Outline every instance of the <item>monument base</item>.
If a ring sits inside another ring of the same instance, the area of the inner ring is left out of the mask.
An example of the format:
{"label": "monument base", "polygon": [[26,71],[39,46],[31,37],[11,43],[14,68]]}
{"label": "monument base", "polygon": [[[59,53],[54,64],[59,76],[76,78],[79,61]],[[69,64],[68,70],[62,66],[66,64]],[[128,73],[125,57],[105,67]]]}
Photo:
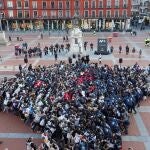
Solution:
{"label": "monument base", "polygon": [[0,46],[5,46],[10,44],[5,37],[5,32],[3,31],[4,32],[0,32]]}
{"label": "monument base", "polygon": [[75,54],[76,55],[80,54],[80,55],[84,53],[83,48],[83,43],[82,36],[83,38],[82,31],[77,27],[75,27],[71,30],[70,35],[70,42],[71,40],[70,46],[71,44],[69,55]]}

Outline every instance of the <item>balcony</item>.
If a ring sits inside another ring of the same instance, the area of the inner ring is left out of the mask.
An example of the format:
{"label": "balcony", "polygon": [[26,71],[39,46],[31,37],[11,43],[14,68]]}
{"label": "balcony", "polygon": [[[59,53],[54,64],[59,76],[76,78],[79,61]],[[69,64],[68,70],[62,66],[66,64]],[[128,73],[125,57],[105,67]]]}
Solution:
{"label": "balcony", "polygon": [[125,4],[124,3],[123,8],[127,8],[127,4]]}
{"label": "balcony", "polygon": [[127,15],[123,15],[120,17],[124,18],[127,18]]}
{"label": "balcony", "polygon": [[119,15],[115,15],[114,18],[119,18]]}
{"label": "balcony", "polygon": [[106,6],[106,8],[111,8],[111,6]]}
{"label": "balcony", "polygon": [[140,5],[140,9],[148,9],[148,5],[143,6],[145,5],[141,6]]}
{"label": "balcony", "polygon": [[42,9],[47,9],[47,6],[42,6]]}
{"label": "balcony", "polygon": [[133,2],[132,5],[133,6],[139,6],[141,4],[137,2]]}
{"label": "balcony", "polygon": [[103,8],[102,4],[101,6],[100,4],[99,8]]}
{"label": "balcony", "polygon": [[106,18],[111,18],[111,15],[106,15]]}
{"label": "balcony", "polygon": [[14,9],[14,6],[7,6],[7,9]]}
{"label": "balcony", "polygon": [[119,8],[119,5],[115,5],[115,8]]}

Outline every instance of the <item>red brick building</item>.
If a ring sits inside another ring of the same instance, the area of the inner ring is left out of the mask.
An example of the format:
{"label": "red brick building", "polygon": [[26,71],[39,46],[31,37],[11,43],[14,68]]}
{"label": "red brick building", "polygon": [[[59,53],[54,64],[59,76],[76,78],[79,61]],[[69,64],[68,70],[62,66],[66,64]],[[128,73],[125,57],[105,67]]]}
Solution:
{"label": "red brick building", "polygon": [[108,29],[108,30],[114,28],[123,29],[127,27],[128,21],[131,15],[131,0],[0,0],[0,6],[1,18],[2,28],[5,30],[11,30],[20,29],[18,30],[43,29],[49,30],[54,29],[64,29],[67,27],[71,27],[72,20],[74,15],[77,14],[80,16],[80,26],[84,29],[93,29],[97,30]]}

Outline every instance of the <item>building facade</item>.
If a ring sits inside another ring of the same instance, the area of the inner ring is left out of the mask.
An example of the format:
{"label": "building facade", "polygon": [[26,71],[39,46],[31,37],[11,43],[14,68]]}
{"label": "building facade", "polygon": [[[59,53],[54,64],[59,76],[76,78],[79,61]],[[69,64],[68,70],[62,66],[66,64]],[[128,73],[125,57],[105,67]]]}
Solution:
{"label": "building facade", "polygon": [[129,21],[131,14],[131,0],[0,0],[0,6],[1,18],[2,30],[38,30],[42,29],[47,30],[62,30],[67,28],[71,28],[72,24],[72,19],[76,13],[80,19],[79,24],[83,30],[92,30],[90,29],[99,30],[110,30],[115,29],[120,30],[128,28]]}
{"label": "building facade", "polygon": [[150,0],[132,0],[132,7],[131,12],[133,16],[150,16]]}

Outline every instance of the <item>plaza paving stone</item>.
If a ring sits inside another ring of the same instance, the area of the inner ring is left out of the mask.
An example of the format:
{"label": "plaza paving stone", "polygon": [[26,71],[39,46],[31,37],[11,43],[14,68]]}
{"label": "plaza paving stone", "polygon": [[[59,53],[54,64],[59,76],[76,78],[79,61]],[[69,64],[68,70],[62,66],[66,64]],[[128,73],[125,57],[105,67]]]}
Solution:
{"label": "plaza paving stone", "polygon": [[140,114],[145,126],[148,131],[149,135],[150,135],[150,112],[140,112]]}
{"label": "plaza paving stone", "polygon": [[128,135],[131,136],[139,136],[140,134],[139,130],[134,117],[133,114],[130,116],[130,125],[128,129]]}
{"label": "plaza paving stone", "polygon": [[145,150],[145,147],[143,142],[133,142],[127,141],[129,142],[123,142],[123,150],[128,150],[129,147],[132,147],[133,149],[134,150]]}
{"label": "plaza paving stone", "polygon": [[[19,139],[21,138],[15,139],[1,138],[0,140],[3,141],[3,144],[0,145],[0,150],[5,150],[5,148],[8,148],[8,150],[26,150],[26,146],[25,142],[26,144],[26,139]],[[35,143],[35,144],[39,145],[41,141],[42,140],[37,139],[33,139],[33,140]]]}
{"label": "plaza paving stone", "polygon": [[[138,36],[134,37],[131,36],[130,33],[119,33],[119,37],[113,37],[112,36],[112,33],[97,33],[94,35],[91,33],[84,33],[83,41],[88,41],[88,52],[87,52],[90,56],[91,62],[97,63],[99,56],[95,55],[89,50],[90,48],[89,44],[92,42],[94,45],[94,50],[98,49],[97,48],[97,38],[104,38],[112,37],[112,39],[111,43],[109,43],[110,47],[112,44],[114,48],[113,54],[105,56],[102,56],[102,64],[107,64],[111,66],[115,64],[119,64],[118,62],[119,58],[123,58],[123,62],[122,66],[132,66],[137,62],[140,66],[146,67],[150,62],[150,48],[144,46],[144,40],[147,36],[147,32],[138,32]],[[42,41],[39,37],[39,33],[32,33],[34,34],[28,33],[23,34],[21,33],[11,33],[12,37],[12,42],[9,46],[5,47],[4,46],[0,47],[0,56],[2,56],[3,60],[0,64],[0,82],[4,76],[10,77],[16,73],[18,69],[16,68],[20,64],[24,65],[23,56],[18,56],[17,59],[14,53],[14,46],[23,43],[16,41],[16,36],[19,35],[23,38],[24,41],[28,42],[30,47],[33,47],[40,43],[43,49],[45,45],[49,46],[52,44],[60,43],[67,44],[62,39],[63,34],[55,34],[50,37],[46,34]],[[127,150],[129,146],[132,147],[136,150],[150,150],[150,121],[149,117],[150,109],[150,97],[148,100],[141,102],[141,107],[137,108],[137,115],[132,114],[130,117],[130,122],[129,131],[128,135],[123,135],[123,150]],[[2,145],[0,145],[0,150],[2,150],[7,147],[10,150],[25,150],[25,143],[26,139],[22,137],[24,137],[24,133],[28,133],[26,134],[35,136],[37,134],[33,133],[29,126],[25,125],[18,117],[12,114],[8,113],[9,114],[0,112],[0,116],[1,119],[0,124],[0,137],[2,133],[2,135],[7,136],[6,132],[7,133],[15,133],[14,138],[10,138],[10,136],[7,138],[0,138],[0,141],[4,141]],[[31,63],[35,66],[39,65],[43,65],[47,66],[55,63],[54,56],[43,56],[42,59],[36,57],[28,60],[30,64]],[[128,43],[131,51],[134,46],[136,49],[136,54],[129,53],[128,57],[125,53],[125,47]],[[61,60],[68,62],[68,55],[59,55],[57,63]],[[121,44],[123,48],[123,53],[121,54],[118,53],[118,48]],[[138,51],[142,48],[142,57],[138,59]],[[22,138],[17,138],[21,133]],[[41,140],[38,139],[37,142],[39,144]],[[6,35],[7,37],[10,33]],[[142,127],[143,129],[139,129]],[[147,133],[143,132],[147,131]]]}

